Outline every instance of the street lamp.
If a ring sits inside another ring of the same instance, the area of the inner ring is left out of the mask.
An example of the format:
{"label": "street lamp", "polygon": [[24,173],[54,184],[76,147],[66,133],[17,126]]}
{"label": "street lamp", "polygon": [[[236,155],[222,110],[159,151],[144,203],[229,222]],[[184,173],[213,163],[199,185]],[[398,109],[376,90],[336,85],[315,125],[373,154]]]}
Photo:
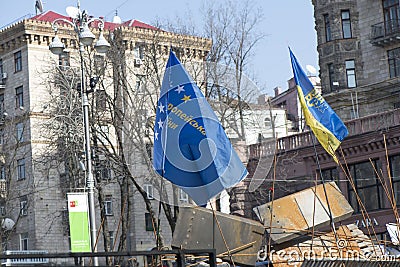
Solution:
{"label": "street lamp", "polygon": [[[72,21],[61,18],[55,19],[52,23],[53,30],[55,31],[55,36],[49,47],[52,53],[59,55],[64,52],[65,45],[62,43],[57,34],[57,23],[65,23],[73,27],[78,36],[79,46],[79,52],[81,68],[81,83],[83,118],[84,129],[85,151],[86,166],[87,174],[86,185],[88,189],[89,201],[89,209],[92,252],[97,252],[96,243],[96,234],[97,234],[95,218],[94,178],[92,168],[92,162],[90,138],[89,113],[88,91],[85,83],[84,52],[86,46],[91,46],[96,36],[90,31],[89,24],[97,20],[100,33],[98,40],[95,44],[94,47],[98,53],[106,53],[111,46],[103,36],[104,22],[101,18],[90,18],[86,12],[80,10],[80,5],[78,0],[77,8],[73,7],[68,7],[67,12],[72,19]],[[94,266],[98,266],[98,261],[97,257],[94,257]]]}

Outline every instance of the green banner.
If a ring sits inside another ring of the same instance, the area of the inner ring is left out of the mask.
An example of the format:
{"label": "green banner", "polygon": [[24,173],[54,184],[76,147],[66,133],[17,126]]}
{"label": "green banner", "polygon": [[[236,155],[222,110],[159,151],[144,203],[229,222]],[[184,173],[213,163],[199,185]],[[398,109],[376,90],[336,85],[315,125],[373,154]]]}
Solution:
{"label": "green banner", "polygon": [[88,198],[87,193],[67,193],[68,199],[69,220],[70,230],[71,252],[91,252],[90,236],[89,225],[88,202]]}

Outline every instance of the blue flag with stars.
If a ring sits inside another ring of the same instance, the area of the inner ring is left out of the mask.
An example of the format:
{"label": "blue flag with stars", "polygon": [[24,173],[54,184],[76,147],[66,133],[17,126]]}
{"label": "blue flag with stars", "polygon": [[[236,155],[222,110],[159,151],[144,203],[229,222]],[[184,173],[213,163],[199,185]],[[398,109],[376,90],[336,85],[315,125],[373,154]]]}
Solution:
{"label": "blue flag with stars", "polygon": [[159,174],[182,189],[199,205],[205,205],[209,199],[214,197],[225,189],[233,186],[239,182],[247,175],[247,171],[231,144],[223,129],[217,117],[202,93],[171,50],[166,67],[157,108],[154,130],[154,140],[153,167]]}

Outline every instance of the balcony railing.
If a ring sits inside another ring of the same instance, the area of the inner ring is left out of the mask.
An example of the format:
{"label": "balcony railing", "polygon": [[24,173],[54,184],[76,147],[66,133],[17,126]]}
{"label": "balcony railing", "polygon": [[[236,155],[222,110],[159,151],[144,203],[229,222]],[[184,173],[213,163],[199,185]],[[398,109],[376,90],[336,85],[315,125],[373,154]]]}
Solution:
{"label": "balcony railing", "polygon": [[400,42],[399,37],[400,39],[400,20],[387,20],[389,21],[382,22],[371,26],[371,43],[375,45],[382,46],[389,45],[395,43]]}
{"label": "balcony railing", "polygon": [[[50,259],[46,258],[17,258],[15,259],[3,259],[1,263],[2,266],[22,266],[20,265],[29,266],[44,264],[48,264]],[[8,255],[18,254],[19,255],[24,254],[29,255],[42,254],[46,254],[49,252],[45,251],[35,250],[15,251],[8,250],[3,254]]]}
{"label": "balcony railing", "polygon": [[[396,109],[391,111],[375,114],[352,120],[345,122],[349,132],[349,136],[359,135],[365,133],[388,129],[393,126],[400,125],[400,109]],[[304,132],[280,138],[277,140],[278,144],[278,151],[288,151],[311,146],[313,145],[311,131],[306,131],[308,132]],[[266,156],[273,153],[274,151],[270,144],[257,144],[252,146],[258,146],[258,148],[250,148],[250,158],[257,158],[261,155]]]}

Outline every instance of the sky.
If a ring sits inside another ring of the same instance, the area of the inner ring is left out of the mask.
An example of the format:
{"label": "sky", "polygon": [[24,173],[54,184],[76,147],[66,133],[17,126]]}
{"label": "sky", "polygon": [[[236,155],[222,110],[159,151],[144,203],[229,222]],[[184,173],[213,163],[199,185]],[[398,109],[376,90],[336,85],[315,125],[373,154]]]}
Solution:
{"label": "sky", "polygon": [[[287,89],[287,82],[292,76],[288,47],[289,45],[302,66],[311,65],[318,69],[318,55],[316,49],[316,34],[311,0],[282,0],[278,1],[264,0],[255,0],[255,4],[262,9],[264,16],[258,30],[265,35],[254,50],[255,56],[249,66],[248,77],[253,77],[261,92],[273,95],[273,88],[279,86],[283,89]],[[220,1],[218,0],[148,0],[144,1],[134,0],[115,0],[111,1],[97,0],[80,0],[81,10],[87,10],[89,14],[98,17],[102,17],[111,22],[116,10],[123,21],[134,19],[150,24],[155,23],[155,21],[172,20],[176,17],[182,18],[187,13],[193,14],[193,19],[200,31],[203,30],[201,8],[203,1]],[[17,8],[14,1],[2,0],[2,14],[0,18],[0,28],[28,14],[35,14],[35,0],[17,0],[18,6]],[[77,0],[42,0],[45,11],[50,10],[66,15],[66,6],[77,6]]]}

